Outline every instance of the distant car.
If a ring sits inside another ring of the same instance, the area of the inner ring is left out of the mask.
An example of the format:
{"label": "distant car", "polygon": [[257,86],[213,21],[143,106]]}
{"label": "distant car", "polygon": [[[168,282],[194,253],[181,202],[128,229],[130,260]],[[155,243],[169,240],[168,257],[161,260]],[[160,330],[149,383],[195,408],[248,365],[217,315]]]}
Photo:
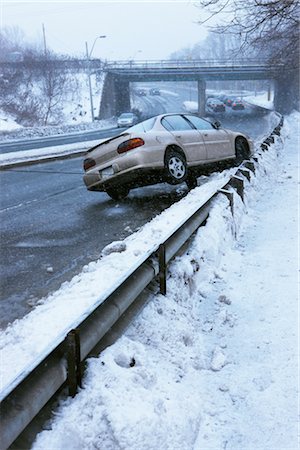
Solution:
{"label": "distant car", "polygon": [[151,95],[160,95],[160,90],[156,88],[152,88],[152,90],[151,88],[149,92],[150,94]]}
{"label": "distant car", "polygon": [[147,93],[145,89],[138,89],[135,91],[136,95],[141,96],[146,96],[147,94]]}
{"label": "distant car", "polygon": [[84,183],[89,191],[104,191],[112,198],[118,200],[125,198],[132,188],[163,182],[174,184],[185,182],[191,188],[197,185],[197,176],[211,167],[219,166],[221,162],[235,164],[251,156],[253,152],[253,143],[245,134],[220,128],[220,122],[212,123],[196,115],[186,113],[156,115],[130,128],[117,136],[108,139],[100,143],[88,151],[84,160]]}
{"label": "distant car", "polygon": [[225,106],[227,106],[231,107],[232,103],[232,99],[226,95],[219,95],[218,98],[221,102],[222,101]]}
{"label": "distant car", "polygon": [[117,126],[120,127],[130,127],[138,123],[138,118],[134,113],[130,113],[130,112],[128,113],[123,113],[118,117],[117,122]]}
{"label": "distant car", "polygon": [[238,99],[237,99],[233,101],[231,106],[233,110],[244,110],[245,108],[245,106],[242,100]]}
{"label": "distant car", "polygon": [[209,98],[207,101],[206,106],[207,104],[208,109],[214,112],[225,112],[225,106],[223,102],[218,99],[214,98]]}
{"label": "distant car", "polygon": [[223,102],[225,105],[230,107],[232,106],[232,102],[233,102],[231,98],[225,98]]}

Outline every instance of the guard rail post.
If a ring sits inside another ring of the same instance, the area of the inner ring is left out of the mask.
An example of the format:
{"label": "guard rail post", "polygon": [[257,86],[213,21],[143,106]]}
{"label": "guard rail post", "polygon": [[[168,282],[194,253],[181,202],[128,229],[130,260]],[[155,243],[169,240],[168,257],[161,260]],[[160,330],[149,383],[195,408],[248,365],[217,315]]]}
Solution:
{"label": "guard rail post", "polygon": [[246,168],[252,171],[252,172],[254,175],[256,170],[254,162],[249,160],[248,160],[244,162],[243,165]]}
{"label": "guard rail post", "polygon": [[245,178],[248,178],[246,179],[250,182],[251,179],[250,170],[246,168],[239,168],[238,173],[242,174]]}
{"label": "guard rail post", "polygon": [[160,292],[162,295],[166,295],[166,275],[167,270],[166,255],[166,249],[164,244],[160,244],[159,249],[159,274],[160,288]]}
{"label": "guard rail post", "polygon": [[244,179],[236,175],[235,175],[231,177],[229,184],[236,189],[236,190],[238,194],[241,198],[244,203]]}
{"label": "guard rail post", "polygon": [[82,374],[81,365],[80,335],[78,329],[73,329],[67,334],[66,339],[67,365],[67,380],[69,391],[69,395],[73,397],[76,395],[78,386],[81,387]]}
{"label": "guard rail post", "polygon": [[234,214],[234,197],[233,193],[226,189],[220,189],[218,192],[225,195],[228,199],[229,200],[230,208],[232,216],[233,218]]}

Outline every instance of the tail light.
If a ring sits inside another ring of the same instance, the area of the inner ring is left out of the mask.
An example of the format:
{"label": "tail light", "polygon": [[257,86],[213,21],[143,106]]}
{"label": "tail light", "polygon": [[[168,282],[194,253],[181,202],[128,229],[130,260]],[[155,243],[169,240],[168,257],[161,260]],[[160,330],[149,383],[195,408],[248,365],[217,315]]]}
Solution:
{"label": "tail light", "polygon": [[88,158],[84,160],[83,167],[85,171],[86,171],[95,166],[96,164],[95,160],[92,159],[92,158]]}
{"label": "tail light", "polygon": [[141,138],[134,138],[126,141],[125,141],[118,146],[117,150],[119,154],[124,153],[128,151],[143,145],[145,144],[144,140]]}

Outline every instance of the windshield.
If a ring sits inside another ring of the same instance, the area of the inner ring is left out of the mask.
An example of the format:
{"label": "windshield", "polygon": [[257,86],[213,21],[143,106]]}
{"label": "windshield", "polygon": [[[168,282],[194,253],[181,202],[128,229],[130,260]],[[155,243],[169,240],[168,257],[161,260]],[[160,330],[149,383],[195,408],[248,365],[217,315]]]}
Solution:
{"label": "windshield", "polygon": [[132,118],[133,116],[133,114],[131,113],[123,113],[125,114],[121,114],[120,117],[121,118]]}

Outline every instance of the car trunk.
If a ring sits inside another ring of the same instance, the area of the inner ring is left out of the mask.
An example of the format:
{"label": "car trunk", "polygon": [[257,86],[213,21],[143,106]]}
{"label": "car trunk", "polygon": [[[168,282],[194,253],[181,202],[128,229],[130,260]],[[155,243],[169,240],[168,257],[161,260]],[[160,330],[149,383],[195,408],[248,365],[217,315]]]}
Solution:
{"label": "car trunk", "polygon": [[92,149],[88,152],[91,157],[96,160],[96,164],[101,164],[104,162],[108,162],[121,155],[117,151],[118,145],[127,139],[130,133],[124,133],[126,134],[119,135],[112,138],[103,142]]}

